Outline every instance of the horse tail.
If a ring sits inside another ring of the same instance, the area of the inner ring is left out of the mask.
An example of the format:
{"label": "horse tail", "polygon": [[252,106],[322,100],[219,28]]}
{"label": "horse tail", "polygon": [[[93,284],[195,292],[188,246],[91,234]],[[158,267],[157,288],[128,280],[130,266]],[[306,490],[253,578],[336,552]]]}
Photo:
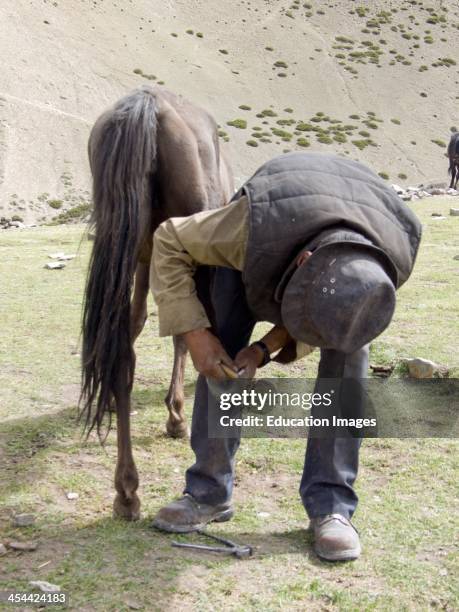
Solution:
{"label": "horse tail", "polygon": [[155,168],[156,153],[157,111],[155,96],[152,90],[142,88],[123,98],[111,109],[102,115],[94,126],[89,139],[89,156],[93,179],[93,212],[91,222],[95,229],[95,239],[90,261],[84,300],[82,330],[83,341],[81,394],[79,404],[88,436],[95,426],[100,437],[104,415],[109,410],[117,384],[127,376],[127,384],[132,386],[135,364],[135,355],[131,344],[130,313],[131,290],[143,228],[139,222],[142,206],[148,206],[149,188]]}

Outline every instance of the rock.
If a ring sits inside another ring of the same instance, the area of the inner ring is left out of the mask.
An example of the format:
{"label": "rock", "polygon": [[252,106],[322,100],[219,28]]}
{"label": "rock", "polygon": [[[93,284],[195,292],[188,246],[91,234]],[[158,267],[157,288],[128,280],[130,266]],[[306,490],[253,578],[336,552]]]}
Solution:
{"label": "rock", "polygon": [[66,254],[63,252],[58,252],[60,253],[49,254],[48,257],[59,261],[67,261],[75,258],[77,254]]}
{"label": "rock", "polygon": [[26,527],[34,524],[35,522],[35,516],[31,514],[22,513],[14,516],[12,520],[14,526],[19,527]]}
{"label": "rock", "polygon": [[268,518],[270,515],[270,513],[266,512],[258,512],[257,515],[258,518]]}
{"label": "rock", "polygon": [[400,195],[400,198],[404,201],[409,201],[413,199],[413,194],[404,193]]}
{"label": "rock", "polygon": [[446,193],[446,189],[442,188],[432,188],[425,190],[431,195],[445,195]]}
{"label": "rock", "polygon": [[447,184],[445,181],[439,180],[438,181],[434,180],[429,182],[428,183],[419,185],[419,187],[425,189],[425,190],[436,189],[445,189],[447,188]]}
{"label": "rock", "polygon": [[66,496],[68,500],[77,500],[79,497],[78,493],[74,492],[67,492]]}
{"label": "rock", "polygon": [[57,593],[61,591],[61,587],[58,585],[53,584],[45,581],[37,580],[35,581],[30,581],[29,583],[30,585],[39,589],[43,592],[48,593]]}
{"label": "rock", "polygon": [[459,191],[455,190],[457,189],[450,188],[447,190],[447,194],[453,196],[455,196],[459,195]]}
{"label": "rock", "polygon": [[2,543],[0,543],[0,556],[3,556],[7,554],[7,550],[6,546]]}
{"label": "rock", "polygon": [[457,261],[458,259],[459,261],[459,255],[456,255],[456,257],[455,255],[453,259]]}
{"label": "rock", "polygon": [[370,364],[370,367],[375,375],[381,377],[389,377],[392,373],[395,367],[395,364],[384,365]]}
{"label": "rock", "polygon": [[399,186],[400,185],[392,184],[391,186],[394,191],[398,194],[402,194],[404,193],[404,189]]}
{"label": "rock", "polygon": [[52,269],[50,270],[58,269],[64,269],[66,264],[62,262],[51,262],[53,263],[47,263],[44,267],[47,269]]}
{"label": "rock", "polygon": [[443,216],[442,213],[436,212],[434,212],[430,215],[433,217],[439,217]]}
{"label": "rock", "polygon": [[445,220],[446,218],[445,216],[439,215],[433,215],[432,218],[432,220]]}
{"label": "rock", "polygon": [[459,216],[459,208],[450,208],[450,215],[453,216]]}
{"label": "rock", "polygon": [[136,610],[141,610],[145,607],[143,605],[132,599],[125,599],[124,601],[125,605],[127,605],[129,609]]}
{"label": "rock", "polygon": [[38,547],[38,543],[33,541],[21,541],[23,542],[15,541],[10,541],[6,543],[7,548],[18,551],[25,552],[35,551]]}
{"label": "rock", "polygon": [[447,374],[447,368],[427,359],[420,358],[406,359],[405,362],[408,367],[410,377],[418,379],[428,379],[443,376]]}

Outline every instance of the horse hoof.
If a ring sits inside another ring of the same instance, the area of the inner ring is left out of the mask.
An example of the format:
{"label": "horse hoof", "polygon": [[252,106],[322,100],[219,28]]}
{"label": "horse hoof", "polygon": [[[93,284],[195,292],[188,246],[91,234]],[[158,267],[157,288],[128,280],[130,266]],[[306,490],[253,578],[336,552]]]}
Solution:
{"label": "horse hoof", "polygon": [[113,514],[114,518],[120,518],[127,521],[135,521],[140,519],[140,501],[139,497],[135,493],[131,500],[127,500],[118,494],[115,498],[113,505]]}
{"label": "horse hoof", "polygon": [[173,438],[180,439],[188,438],[190,434],[189,429],[186,422],[184,421],[171,423],[167,420],[166,426],[166,430],[168,435]]}

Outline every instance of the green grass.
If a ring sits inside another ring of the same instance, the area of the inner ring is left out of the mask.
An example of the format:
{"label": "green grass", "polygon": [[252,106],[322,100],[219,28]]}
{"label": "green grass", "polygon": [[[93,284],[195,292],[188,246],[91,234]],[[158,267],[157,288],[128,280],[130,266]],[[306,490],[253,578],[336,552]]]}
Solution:
{"label": "green grass", "polygon": [[[362,448],[360,476],[356,487],[361,501],[354,521],[361,534],[364,551],[357,563],[333,565],[319,562],[311,550],[306,518],[297,493],[304,455],[304,440],[243,440],[236,463],[235,518],[229,523],[211,526],[211,530],[255,547],[254,558],[244,561],[176,550],[170,546],[171,539],[198,540],[199,536],[170,536],[150,530],[149,521],[160,506],[182,492],[184,471],[194,460],[188,441],[170,440],[164,436],[165,411],[163,400],[167,390],[172,361],[171,341],[158,338],[154,304],[149,302],[149,322],[136,345],[137,369],[133,397],[132,435],[134,452],[140,474],[143,520],[130,525],[111,518],[113,472],[116,459],[116,435],[111,433],[103,450],[94,438],[83,444],[75,418],[79,378],[79,329],[82,293],[91,243],[82,238],[81,224],[0,233],[0,271],[2,278],[0,344],[0,538],[36,539],[40,545],[34,553],[9,553],[1,559],[0,588],[27,589],[29,580],[40,579],[59,584],[70,595],[70,610],[126,611],[132,603],[144,610],[321,610],[358,611],[427,610],[435,604],[439,609],[458,609],[455,581],[458,572],[453,492],[457,486],[457,444],[450,440],[366,440]],[[372,345],[371,362],[381,364],[412,356],[426,357],[451,367],[457,366],[458,308],[457,266],[459,218],[433,221],[431,212],[447,214],[453,200],[434,198],[410,204],[424,224],[424,238],[412,278],[401,288],[393,324]],[[270,376],[313,376],[317,366],[318,352],[287,368],[271,363],[262,374]],[[51,252],[79,253],[62,271],[42,269]],[[10,515],[19,512],[32,512],[37,518],[35,526],[19,529],[11,527]],[[196,377],[190,364],[186,370],[185,391],[189,417]],[[69,502],[64,494],[70,490],[79,493],[79,500]],[[258,338],[267,327],[263,324],[255,333]],[[257,517],[259,511],[269,512],[269,518]]]}

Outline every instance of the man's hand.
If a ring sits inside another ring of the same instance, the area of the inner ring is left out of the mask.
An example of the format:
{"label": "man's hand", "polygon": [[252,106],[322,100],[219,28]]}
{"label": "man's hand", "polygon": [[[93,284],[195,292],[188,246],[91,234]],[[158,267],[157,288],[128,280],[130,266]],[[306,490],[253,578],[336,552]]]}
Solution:
{"label": "man's hand", "polygon": [[227,354],[220,342],[211,332],[206,329],[198,329],[182,334],[191,356],[195,369],[205,376],[219,380],[228,379],[219,363],[222,363],[237,374],[237,371],[232,360]]}
{"label": "man's hand", "polygon": [[257,369],[263,361],[264,355],[262,349],[256,345],[252,345],[241,350],[237,355],[234,362],[239,373],[240,371],[239,377],[250,379],[254,377]]}

